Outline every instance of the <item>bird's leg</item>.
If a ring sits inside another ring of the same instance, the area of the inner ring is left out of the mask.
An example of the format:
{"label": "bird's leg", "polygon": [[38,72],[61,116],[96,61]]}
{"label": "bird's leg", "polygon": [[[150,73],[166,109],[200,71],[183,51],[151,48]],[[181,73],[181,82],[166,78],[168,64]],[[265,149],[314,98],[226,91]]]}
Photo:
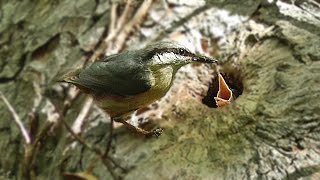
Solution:
{"label": "bird's leg", "polygon": [[143,129],[138,127],[134,126],[126,121],[122,119],[113,119],[117,122],[120,122],[121,123],[129,129],[134,132],[138,134],[143,135],[147,137],[150,137],[154,135],[157,137],[158,137],[162,134],[163,130],[162,128],[157,128],[153,130],[149,131]]}

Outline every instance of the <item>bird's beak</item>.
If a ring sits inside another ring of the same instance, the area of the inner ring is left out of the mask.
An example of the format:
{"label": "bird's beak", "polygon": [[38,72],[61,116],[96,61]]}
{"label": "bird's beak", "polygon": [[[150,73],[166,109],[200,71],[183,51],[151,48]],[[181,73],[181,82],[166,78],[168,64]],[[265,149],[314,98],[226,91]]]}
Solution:
{"label": "bird's beak", "polygon": [[207,63],[217,63],[217,60],[206,56],[201,55],[197,55],[195,56],[194,56],[192,60],[196,62]]}
{"label": "bird's beak", "polygon": [[221,74],[218,75],[219,81],[219,90],[217,94],[217,97],[214,98],[218,107],[222,107],[230,104],[233,99],[232,91],[231,91],[229,87],[226,83],[224,79]]}

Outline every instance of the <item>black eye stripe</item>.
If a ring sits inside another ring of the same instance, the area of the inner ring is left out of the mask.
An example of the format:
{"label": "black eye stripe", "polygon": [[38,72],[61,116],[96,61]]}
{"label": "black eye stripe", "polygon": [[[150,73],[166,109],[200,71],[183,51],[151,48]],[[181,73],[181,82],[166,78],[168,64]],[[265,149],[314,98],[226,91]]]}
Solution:
{"label": "black eye stripe", "polygon": [[188,50],[180,48],[179,50],[179,54],[187,56],[191,56],[193,54],[188,51]]}
{"label": "black eye stripe", "polygon": [[183,48],[169,48],[161,49],[155,48],[153,52],[150,52],[151,57],[157,54],[162,55],[165,53],[173,53],[178,55],[187,56],[193,56],[193,53],[192,53],[187,50]]}

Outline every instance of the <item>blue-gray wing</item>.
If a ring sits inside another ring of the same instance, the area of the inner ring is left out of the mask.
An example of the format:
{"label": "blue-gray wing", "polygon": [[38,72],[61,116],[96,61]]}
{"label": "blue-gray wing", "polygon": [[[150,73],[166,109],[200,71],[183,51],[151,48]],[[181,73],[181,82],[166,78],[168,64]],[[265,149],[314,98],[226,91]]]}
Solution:
{"label": "blue-gray wing", "polygon": [[150,77],[151,73],[149,68],[145,65],[139,57],[133,57],[126,54],[118,54],[120,55],[112,56],[102,61],[95,62],[88,67],[83,70],[79,75],[77,80],[79,84],[87,88],[92,92],[99,95],[111,95],[130,96],[142,93],[148,91],[151,87]]}

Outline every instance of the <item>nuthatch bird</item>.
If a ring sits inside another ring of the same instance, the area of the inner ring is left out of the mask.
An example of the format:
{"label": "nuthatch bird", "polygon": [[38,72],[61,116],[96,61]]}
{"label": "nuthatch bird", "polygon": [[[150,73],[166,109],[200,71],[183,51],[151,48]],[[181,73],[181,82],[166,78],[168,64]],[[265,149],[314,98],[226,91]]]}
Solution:
{"label": "nuthatch bird", "polygon": [[181,46],[171,42],[161,42],[150,45],[143,49],[123,52],[118,54],[109,56],[103,59],[97,61],[85,68],[74,71],[64,76],[62,81],[73,84],[86,93],[92,95],[97,105],[110,115],[113,120],[123,123],[128,128],[145,135],[154,135],[159,136],[163,130],[159,128],[152,131],[147,131],[130,124],[123,119],[127,114],[150,104],[164,96],[171,87],[174,77],[178,69],[187,64],[195,62],[204,63],[214,63],[218,61],[201,55],[195,54]]}

